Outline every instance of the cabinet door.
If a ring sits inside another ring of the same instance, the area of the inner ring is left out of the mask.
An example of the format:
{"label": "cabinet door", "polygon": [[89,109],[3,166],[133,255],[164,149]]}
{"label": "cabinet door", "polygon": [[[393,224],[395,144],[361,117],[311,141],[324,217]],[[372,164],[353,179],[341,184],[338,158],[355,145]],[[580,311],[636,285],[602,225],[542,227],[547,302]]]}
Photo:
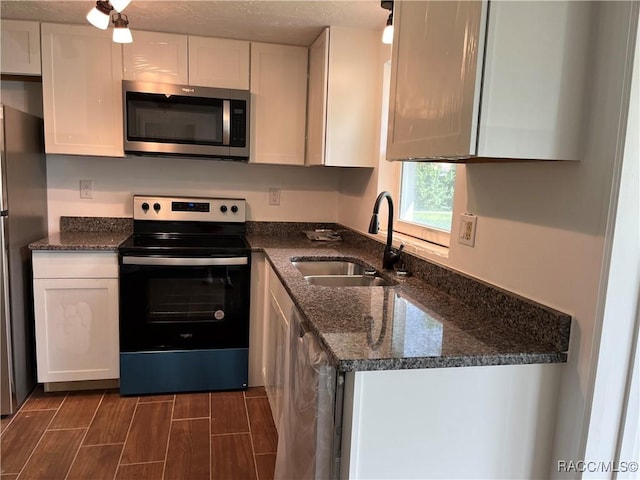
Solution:
{"label": "cabinet door", "polygon": [[323,165],[325,158],[326,120],[327,91],[328,79],[329,39],[330,31],[327,27],[309,48],[309,83],[307,121],[307,138],[306,165]]}
{"label": "cabinet door", "polygon": [[251,163],[277,164],[303,165],[305,156],[305,138],[307,79],[307,48],[303,47],[256,43],[251,43],[251,92],[252,96],[251,115]]}
{"label": "cabinet door", "polygon": [[136,31],[133,43],[123,45],[123,76],[125,80],[145,81],[176,84],[188,84],[188,77],[187,36],[183,35],[140,31]]}
{"label": "cabinet door", "polygon": [[37,22],[10,20],[2,20],[0,29],[1,61],[1,71],[3,74],[24,75],[41,75],[40,45],[40,24]]}
{"label": "cabinet door", "polygon": [[36,325],[36,346],[38,382],[49,382],[114,379],[119,377],[118,299],[118,279],[34,279],[34,302]]}
{"label": "cabinet door", "polygon": [[269,292],[269,306],[267,324],[265,357],[264,373],[265,371],[265,386],[276,428],[280,428],[280,420],[283,408],[284,390],[288,380],[286,376],[289,363],[288,349],[289,341],[288,319],[286,315],[282,310],[273,293]]}
{"label": "cabinet door", "polygon": [[595,3],[567,1],[537,2],[492,2],[490,6],[483,84],[481,114],[478,136],[478,156],[501,158],[579,160],[581,151],[581,135],[584,123],[583,107],[588,79],[588,59],[592,42],[589,37],[592,23],[591,16]]}
{"label": "cabinet door", "polygon": [[52,154],[68,154],[110,156],[123,156],[122,76],[122,45],[112,42],[111,33],[88,26],[42,24],[42,73],[46,152]]}
{"label": "cabinet door", "polygon": [[393,42],[392,65],[387,151],[387,159],[467,156],[475,154],[479,88],[482,39],[481,31],[485,26],[486,2],[424,2],[402,1],[395,3],[394,18],[395,33]]}
{"label": "cabinet door", "polygon": [[325,166],[375,167],[379,158],[378,137],[380,126],[380,108],[382,93],[382,64],[380,60],[380,32],[367,29],[343,27],[331,27],[329,41],[328,76],[327,92]]}
{"label": "cabinet door", "polygon": [[246,41],[224,39],[193,36],[189,36],[189,85],[249,90],[250,43]]}

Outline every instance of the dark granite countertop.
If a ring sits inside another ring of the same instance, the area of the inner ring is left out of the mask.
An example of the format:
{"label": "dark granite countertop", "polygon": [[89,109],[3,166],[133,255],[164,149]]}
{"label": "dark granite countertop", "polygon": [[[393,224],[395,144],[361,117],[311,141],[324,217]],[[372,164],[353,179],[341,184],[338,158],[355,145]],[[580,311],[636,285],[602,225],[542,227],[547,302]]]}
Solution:
{"label": "dark granite countertop", "polygon": [[32,250],[78,250],[117,251],[118,247],[130,234],[119,232],[61,232],[32,243],[28,246]]}
{"label": "dark granite countertop", "polygon": [[[314,332],[335,366],[341,371],[352,371],[566,362],[571,320],[570,316],[473,278],[405,253],[403,259],[407,268],[414,275],[406,278],[392,277],[398,284],[391,287],[324,287],[309,284],[291,262],[291,258],[314,257],[321,259],[343,258],[366,263],[381,271],[382,244],[337,224],[311,224],[280,222],[247,222],[247,239],[253,250],[263,251],[309,327]],[[114,251],[132,232],[132,218],[61,217],[61,232],[30,244],[31,250],[93,250]],[[308,240],[302,231],[322,227],[339,229],[344,242],[319,242]]]}
{"label": "dark granite countertop", "polygon": [[[263,251],[310,328],[316,335],[339,371],[353,371],[566,362],[570,323],[570,316],[468,277],[431,265],[423,268],[433,268],[434,279],[442,284],[437,288],[417,276],[405,278],[393,277],[399,285],[391,287],[324,287],[309,284],[291,262],[291,258],[315,257],[319,259],[344,258],[366,262],[381,271],[381,255],[376,255],[362,242],[312,242],[298,232],[285,236],[262,235],[258,232],[250,233],[248,240],[253,249]],[[452,286],[444,288],[443,276],[460,277],[446,280],[451,284],[460,283],[455,288],[470,294],[465,302],[451,294]],[[412,262],[417,271],[419,262]]]}
{"label": "dark granite countertop", "polygon": [[66,250],[71,251],[76,250],[117,251],[119,245],[130,236],[132,232],[133,222],[131,218],[93,217],[60,217],[60,233],[54,233],[29,245],[30,250]]}

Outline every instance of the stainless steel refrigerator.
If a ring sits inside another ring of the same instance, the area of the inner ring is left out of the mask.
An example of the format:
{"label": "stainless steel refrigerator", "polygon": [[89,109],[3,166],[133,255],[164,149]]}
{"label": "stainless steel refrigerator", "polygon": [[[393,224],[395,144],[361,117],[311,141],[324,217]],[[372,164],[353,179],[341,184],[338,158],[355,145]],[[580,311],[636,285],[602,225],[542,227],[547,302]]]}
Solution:
{"label": "stainless steel refrigerator", "polygon": [[0,104],[0,174],[1,178],[0,203],[1,218],[0,229],[1,250],[0,271],[0,297],[1,325],[0,348],[0,403],[2,415],[14,413],[36,385],[35,350],[31,257],[27,244],[47,236],[46,163],[44,149],[42,119]]}

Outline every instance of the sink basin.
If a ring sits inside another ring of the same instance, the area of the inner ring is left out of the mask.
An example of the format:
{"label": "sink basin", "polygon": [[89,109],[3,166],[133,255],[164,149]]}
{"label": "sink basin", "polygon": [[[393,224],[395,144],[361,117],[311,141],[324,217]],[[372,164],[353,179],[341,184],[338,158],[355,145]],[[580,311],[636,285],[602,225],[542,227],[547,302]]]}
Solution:
{"label": "sink basin", "polygon": [[391,286],[396,284],[395,282],[389,281],[384,278],[377,276],[353,275],[312,275],[310,276],[305,276],[305,278],[310,284],[319,286],[340,287],[353,287],[364,286],[368,287],[379,286]]}
{"label": "sink basin", "polygon": [[304,260],[300,261],[292,261],[292,263],[300,272],[304,276],[362,276],[367,270],[376,271],[373,267],[362,265],[351,261],[333,260]]}

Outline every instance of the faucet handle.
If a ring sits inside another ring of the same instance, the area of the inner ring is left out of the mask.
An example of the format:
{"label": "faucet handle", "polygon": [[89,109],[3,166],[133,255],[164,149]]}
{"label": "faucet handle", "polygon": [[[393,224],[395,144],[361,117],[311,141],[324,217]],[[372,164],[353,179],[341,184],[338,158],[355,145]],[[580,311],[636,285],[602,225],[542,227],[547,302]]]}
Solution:
{"label": "faucet handle", "polygon": [[400,255],[403,250],[405,246],[402,242],[396,252],[397,255]]}

